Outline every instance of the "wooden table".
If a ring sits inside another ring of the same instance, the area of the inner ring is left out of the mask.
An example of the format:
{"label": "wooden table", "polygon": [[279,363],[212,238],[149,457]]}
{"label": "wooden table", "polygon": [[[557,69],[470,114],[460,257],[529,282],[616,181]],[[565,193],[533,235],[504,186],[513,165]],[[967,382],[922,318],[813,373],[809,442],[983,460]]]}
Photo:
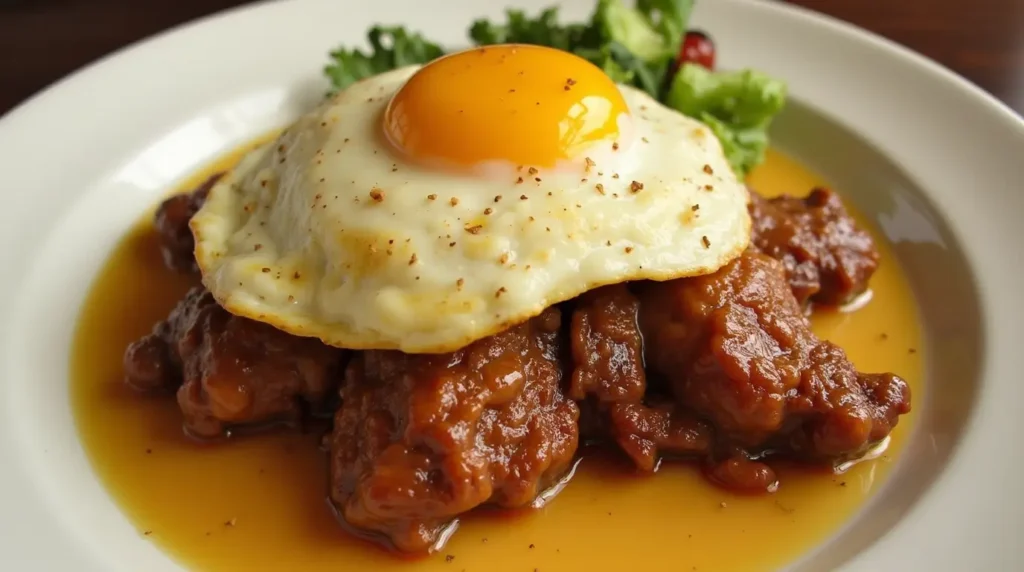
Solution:
{"label": "wooden table", "polygon": [[[245,0],[0,0],[0,113],[5,112],[29,96],[70,72],[124,45],[196,17],[249,2]],[[952,68],[992,93],[1024,115],[1024,0],[816,0],[789,0],[794,3],[837,16],[902,43]]]}

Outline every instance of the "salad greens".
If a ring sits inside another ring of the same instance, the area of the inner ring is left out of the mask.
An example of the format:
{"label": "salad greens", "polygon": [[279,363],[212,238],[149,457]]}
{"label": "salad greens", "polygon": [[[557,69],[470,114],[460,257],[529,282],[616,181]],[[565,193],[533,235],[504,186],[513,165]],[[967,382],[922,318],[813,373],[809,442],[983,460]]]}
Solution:
{"label": "salad greens", "polygon": [[727,158],[737,174],[743,176],[763,161],[768,145],[768,129],[772,120],[784,107],[787,89],[783,83],[754,70],[726,71],[713,72],[699,65],[685,63],[672,80],[670,89],[664,101],[665,104],[708,125],[720,140]]}
{"label": "salad greens", "polygon": [[679,52],[693,0],[640,0],[635,8],[628,8],[622,0],[599,0],[589,22],[565,25],[560,25],[557,20],[557,8],[549,8],[533,19],[518,10],[507,10],[507,23],[501,25],[485,20],[478,20],[471,26],[469,35],[475,45],[510,43],[537,44],[556,48],[574,53],[602,68],[614,81],[633,85],[658,98],[664,89],[666,73]]}
{"label": "salad greens", "polygon": [[369,30],[367,35],[371,50],[368,55],[357,49],[339,48],[329,53],[331,62],[323,69],[335,92],[361,79],[404,66],[426,63],[445,54],[438,44],[428,41],[418,33],[411,33],[401,26],[386,27],[377,25]]}
{"label": "salad greens", "polygon": [[[621,0],[598,0],[594,11],[587,21],[565,24],[558,22],[558,8],[549,8],[532,17],[517,9],[507,9],[505,22],[473,21],[468,33],[474,46],[511,43],[543,45],[574,53],[603,69],[615,82],[634,86],[645,91],[663,103],[708,125],[718,137],[736,174],[741,178],[763,161],[768,142],[768,128],[785,103],[786,87],[783,82],[752,70],[730,71],[712,71],[691,63],[677,64],[694,0],[638,0],[633,8]],[[403,66],[429,62],[445,53],[440,45],[400,26],[387,27],[377,26],[368,31],[369,51],[341,48],[330,53],[330,63],[323,69],[334,90],[343,89],[355,81]]]}

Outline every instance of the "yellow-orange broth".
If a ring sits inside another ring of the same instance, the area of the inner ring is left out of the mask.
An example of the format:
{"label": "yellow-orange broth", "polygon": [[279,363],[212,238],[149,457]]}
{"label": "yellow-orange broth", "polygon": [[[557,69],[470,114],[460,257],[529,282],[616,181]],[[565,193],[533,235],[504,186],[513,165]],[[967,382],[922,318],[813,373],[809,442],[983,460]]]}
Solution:
{"label": "yellow-orange broth", "polygon": [[[73,409],[84,448],[106,488],[142,535],[191,570],[336,572],[340,570],[418,571],[643,570],[762,570],[786,564],[835,532],[883,484],[915,421],[913,412],[900,422],[884,455],[839,474],[780,466],[781,488],[774,494],[755,497],[736,496],[710,485],[693,465],[666,461],[654,476],[638,476],[613,456],[585,456],[569,486],[542,510],[513,513],[487,512],[464,518],[458,531],[441,553],[411,562],[344,533],[325,501],[327,468],[319,443],[322,428],[311,432],[279,431],[237,438],[221,444],[199,444],[182,435],[180,414],[173,398],[140,396],[122,384],[122,355],[126,346],[164,317],[194,280],[164,269],[148,213],[119,245],[99,273],[83,307],[72,347],[71,390]],[[873,299],[863,308],[851,313],[821,312],[812,317],[815,332],[845,348],[860,370],[897,372],[909,381],[917,404],[922,396],[921,330],[910,288],[888,245],[876,232],[883,264],[872,280]],[[821,182],[817,176],[774,150],[751,178],[751,185],[766,195],[804,193]],[[236,162],[247,147],[214,162],[183,185],[182,191]]]}

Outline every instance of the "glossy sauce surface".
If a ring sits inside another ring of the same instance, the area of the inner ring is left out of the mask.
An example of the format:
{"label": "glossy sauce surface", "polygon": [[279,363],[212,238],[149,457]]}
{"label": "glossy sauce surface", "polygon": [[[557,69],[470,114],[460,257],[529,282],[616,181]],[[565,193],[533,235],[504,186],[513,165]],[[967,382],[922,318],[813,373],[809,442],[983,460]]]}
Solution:
{"label": "glossy sauce surface", "polygon": [[[467,571],[611,569],[670,570],[763,570],[782,566],[831,536],[883,483],[914,424],[915,412],[902,419],[885,454],[839,474],[780,466],[781,489],[772,496],[740,497],[711,486],[693,466],[667,461],[654,476],[637,476],[614,455],[585,455],[568,487],[541,510],[516,513],[490,512],[468,517],[442,552],[413,563],[345,534],[325,502],[327,464],[319,445],[323,428],[252,435],[217,444],[198,444],[182,435],[180,414],[173,397],[140,396],[122,384],[121,361],[124,348],[162,319],[193,281],[163,269],[148,213],[121,243],[101,270],[82,309],[72,350],[71,402],[84,447],[103,483],[144,539],[155,543],[190,570],[246,571],[428,570]],[[816,333],[843,346],[860,370],[895,371],[910,382],[915,405],[923,402],[921,336],[913,295],[887,244],[875,233],[882,255],[881,268],[872,279],[872,299],[856,312],[818,312],[812,319]],[[752,177],[751,185],[764,194],[804,193],[821,180],[781,154],[774,152]],[[182,186],[185,190],[237,160],[243,150],[217,161]]]}

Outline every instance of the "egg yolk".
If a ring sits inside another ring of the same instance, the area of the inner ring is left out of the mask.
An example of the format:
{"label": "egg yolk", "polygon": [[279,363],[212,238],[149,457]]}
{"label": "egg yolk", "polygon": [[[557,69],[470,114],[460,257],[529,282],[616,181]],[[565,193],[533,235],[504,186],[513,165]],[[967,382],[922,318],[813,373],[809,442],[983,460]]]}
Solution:
{"label": "egg yolk", "polygon": [[384,129],[387,139],[405,155],[415,159],[469,167],[492,161],[501,161],[521,166],[554,166],[558,161],[577,159],[582,151],[595,143],[618,140],[620,127],[619,118],[629,113],[624,98],[612,80],[600,68],[577,56],[557,49],[526,45],[500,45],[473,49],[440,58],[422,68],[394,95],[384,114]]}

